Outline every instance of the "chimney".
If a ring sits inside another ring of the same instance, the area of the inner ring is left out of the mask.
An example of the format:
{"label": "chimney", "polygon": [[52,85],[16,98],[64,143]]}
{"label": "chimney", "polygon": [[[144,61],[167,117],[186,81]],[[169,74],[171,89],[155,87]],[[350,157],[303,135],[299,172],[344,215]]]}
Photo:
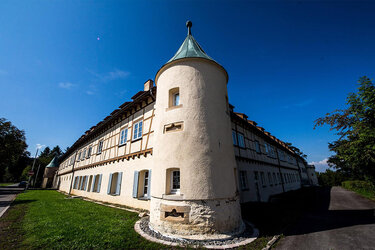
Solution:
{"label": "chimney", "polygon": [[153,81],[151,79],[147,80],[144,84],[144,91],[149,91],[154,85]]}

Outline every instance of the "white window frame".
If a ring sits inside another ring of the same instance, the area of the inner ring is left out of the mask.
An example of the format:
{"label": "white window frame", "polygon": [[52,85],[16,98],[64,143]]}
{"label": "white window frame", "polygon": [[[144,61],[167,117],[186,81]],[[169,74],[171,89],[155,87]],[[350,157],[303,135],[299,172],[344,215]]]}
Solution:
{"label": "white window frame", "polygon": [[179,173],[179,186],[181,183],[181,175],[180,170],[172,170],[170,173],[170,177],[171,175],[170,179],[171,183],[170,186],[171,184],[170,191],[171,189],[170,193],[173,194],[179,194],[180,192],[180,187],[178,188],[173,188],[174,173],[177,172]]}
{"label": "white window frame", "polygon": [[149,171],[147,170],[145,170],[144,175],[143,190],[143,197],[145,197],[146,198],[148,194],[149,182],[150,181],[149,176]]}
{"label": "white window frame", "polygon": [[141,138],[142,138],[143,126],[143,120],[140,121],[136,123],[134,123],[133,128],[133,140],[137,140]]}
{"label": "white window frame", "polygon": [[128,128],[125,128],[120,131],[120,136],[119,145],[125,145],[127,141],[128,133]]}

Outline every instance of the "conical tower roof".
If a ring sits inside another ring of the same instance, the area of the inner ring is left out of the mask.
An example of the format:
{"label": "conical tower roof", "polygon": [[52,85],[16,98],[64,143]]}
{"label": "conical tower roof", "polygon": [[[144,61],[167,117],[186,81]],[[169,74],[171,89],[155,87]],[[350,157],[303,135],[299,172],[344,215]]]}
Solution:
{"label": "conical tower roof", "polygon": [[203,58],[208,59],[214,61],[211,57],[209,57],[198,43],[194,38],[191,33],[192,22],[191,21],[187,21],[186,25],[188,29],[188,34],[183,43],[180,47],[178,51],[176,53],[167,63],[171,62],[178,59],[185,58]]}
{"label": "conical tower roof", "polygon": [[160,68],[155,77],[155,82],[157,85],[158,78],[165,68],[169,66],[175,62],[178,61],[190,58],[201,58],[210,62],[212,62],[218,66],[223,70],[226,77],[227,83],[228,81],[228,74],[224,67],[217,62],[205,53],[205,52],[202,48],[194,38],[191,33],[192,22],[187,20],[186,25],[188,29],[188,34],[183,43],[180,47],[179,49],[173,57],[165,64]]}
{"label": "conical tower roof", "polygon": [[55,156],[51,161],[46,167],[47,168],[58,167],[58,158]]}

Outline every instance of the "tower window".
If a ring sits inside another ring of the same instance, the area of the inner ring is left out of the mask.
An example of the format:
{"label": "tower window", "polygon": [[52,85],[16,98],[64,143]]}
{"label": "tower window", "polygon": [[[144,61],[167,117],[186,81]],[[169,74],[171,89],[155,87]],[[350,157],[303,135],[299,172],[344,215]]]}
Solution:
{"label": "tower window", "polygon": [[178,106],[179,105],[179,101],[180,97],[179,98],[179,93],[175,93],[173,96],[173,106]]}
{"label": "tower window", "polygon": [[174,170],[173,172],[172,170],[171,177],[171,192],[172,194],[176,194],[179,193],[180,189],[180,171],[178,170]]}
{"label": "tower window", "polygon": [[168,106],[169,108],[174,107],[180,106],[180,92],[178,87],[174,88],[173,88],[169,90],[169,102]]}

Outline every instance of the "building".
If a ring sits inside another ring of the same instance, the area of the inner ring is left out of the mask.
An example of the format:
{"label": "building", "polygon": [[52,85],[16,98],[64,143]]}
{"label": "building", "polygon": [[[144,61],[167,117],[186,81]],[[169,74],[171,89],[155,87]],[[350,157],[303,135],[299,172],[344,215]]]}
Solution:
{"label": "building", "polygon": [[50,188],[53,186],[54,180],[56,177],[56,171],[57,171],[59,167],[58,162],[58,158],[55,156],[51,161],[45,168],[43,176],[42,188]]}
{"label": "building", "polygon": [[57,176],[59,190],[69,193],[101,201],[120,204],[150,211],[150,226],[161,233],[181,236],[212,235],[241,231],[243,226],[239,204],[252,201],[268,202],[274,195],[301,188],[303,181],[308,179],[305,160],[292,151],[286,144],[249,119],[245,114],[234,112],[234,107],[228,103],[227,87],[228,75],[223,67],[206,54],[191,34],[191,22],[187,22],[188,35],[175,55],[156,74],[155,83],[150,79],[144,83],[144,89],[133,96],[131,102],[125,102],[102,121],[85,132],[69,149],[62,157]]}

